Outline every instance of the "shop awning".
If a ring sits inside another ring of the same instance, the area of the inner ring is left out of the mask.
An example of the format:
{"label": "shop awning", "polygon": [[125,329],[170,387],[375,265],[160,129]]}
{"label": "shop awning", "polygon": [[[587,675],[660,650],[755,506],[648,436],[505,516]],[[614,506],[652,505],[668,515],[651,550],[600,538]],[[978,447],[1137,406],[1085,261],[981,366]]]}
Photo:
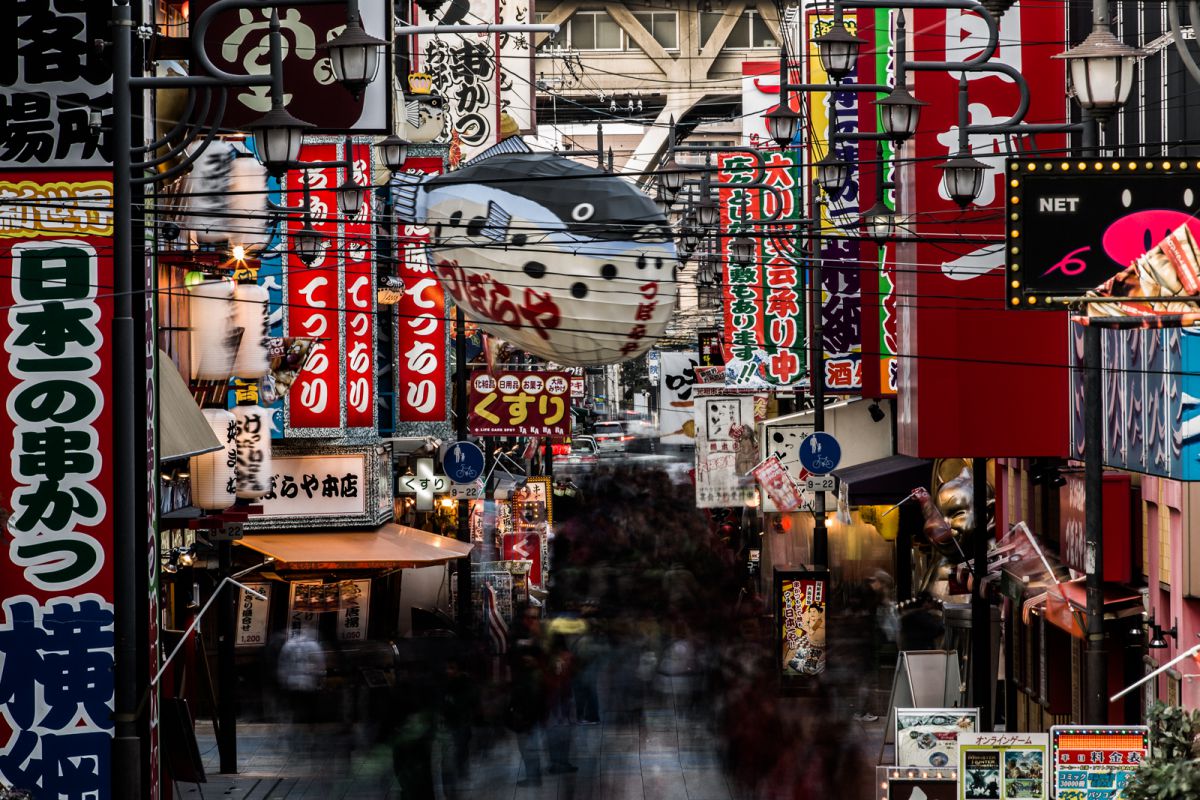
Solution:
{"label": "shop awning", "polygon": [[196,403],[174,363],[166,353],[160,349],[158,355],[160,455],[161,460],[181,459],[221,449],[221,445]]}
{"label": "shop awning", "polygon": [[[1087,611],[1086,588],[1082,581],[1061,584],[1057,587],[1048,589],[1045,604],[1047,621],[1078,638],[1084,638],[1087,622]],[[1103,616],[1105,621],[1136,616],[1142,613],[1142,598],[1140,594],[1132,590],[1117,586],[1106,585],[1103,589]]]}
{"label": "shop awning", "polygon": [[340,569],[393,569],[436,565],[469,555],[473,545],[410,527],[388,523],[374,531],[360,532],[262,533],[248,534],[237,543],[275,559],[274,569],[281,571],[316,571]]}
{"label": "shop awning", "polygon": [[832,471],[832,475],[848,488],[848,501],[850,505],[894,504],[900,502],[919,486],[930,486],[932,461],[901,455],[893,455],[887,457]]}

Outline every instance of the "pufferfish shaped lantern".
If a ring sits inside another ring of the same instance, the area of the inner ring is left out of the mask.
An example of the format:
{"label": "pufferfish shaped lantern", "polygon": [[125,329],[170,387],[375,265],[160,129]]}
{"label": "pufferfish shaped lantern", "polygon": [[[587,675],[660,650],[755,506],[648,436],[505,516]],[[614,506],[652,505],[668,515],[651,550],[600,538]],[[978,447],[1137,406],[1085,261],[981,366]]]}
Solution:
{"label": "pufferfish shaped lantern", "polygon": [[677,301],[677,257],[668,222],[651,199],[626,180],[551,153],[534,153],[520,137],[512,135],[473,159],[460,170],[438,176],[398,175],[393,185],[398,214],[430,228],[429,260],[444,288],[483,329],[534,355],[568,366],[606,365],[635,357],[652,348],[666,328]]}
{"label": "pufferfish shaped lantern", "polygon": [[432,79],[427,73],[411,73],[408,78],[410,95],[405,99],[405,138],[416,144],[423,144],[433,142],[443,135],[445,124],[445,99],[433,90]]}

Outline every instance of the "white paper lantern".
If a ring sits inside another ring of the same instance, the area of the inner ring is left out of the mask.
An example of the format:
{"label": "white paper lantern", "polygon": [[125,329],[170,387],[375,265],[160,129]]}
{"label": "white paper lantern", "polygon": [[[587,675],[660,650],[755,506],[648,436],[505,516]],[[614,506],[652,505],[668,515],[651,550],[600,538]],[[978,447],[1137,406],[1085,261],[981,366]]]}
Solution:
{"label": "white paper lantern", "polygon": [[235,470],[237,458],[237,421],[234,415],[225,409],[205,408],[202,412],[217,438],[223,445],[223,449],[190,458],[190,465],[193,505],[204,510],[222,510],[232,505],[236,499],[236,479]]}
{"label": "white paper lantern", "polygon": [[267,288],[258,284],[238,283],[234,292],[235,317],[234,326],[243,329],[233,369],[234,376],[246,379],[260,378],[266,375],[270,367],[268,344],[268,306],[269,294]]}
{"label": "white paper lantern", "polygon": [[272,476],[271,411],[257,405],[236,406],[233,412],[237,422],[236,449],[237,454],[236,471],[236,494],[239,499],[257,499],[268,493]]}
{"label": "white paper lantern", "polygon": [[266,170],[254,157],[239,155],[239,150],[229,142],[213,142],[195,162],[188,176],[185,196],[187,200],[185,224],[193,241],[202,244],[222,244],[239,245],[249,252],[261,250],[268,242],[268,210],[266,206]]}
{"label": "white paper lantern", "polygon": [[236,336],[235,305],[233,301],[233,284],[225,280],[207,280],[189,287],[189,312],[191,324],[191,346],[192,378],[202,380],[228,380],[232,373],[236,354]]}

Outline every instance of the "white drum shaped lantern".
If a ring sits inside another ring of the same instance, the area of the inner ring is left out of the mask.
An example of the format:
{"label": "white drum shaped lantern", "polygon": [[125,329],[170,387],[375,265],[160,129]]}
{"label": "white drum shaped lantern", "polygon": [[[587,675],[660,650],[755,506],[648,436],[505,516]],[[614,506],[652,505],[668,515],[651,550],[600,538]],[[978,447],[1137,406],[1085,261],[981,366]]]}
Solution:
{"label": "white drum shaped lantern", "polygon": [[236,481],[235,470],[237,459],[237,421],[234,414],[224,409],[204,408],[202,412],[217,438],[223,445],[223,449],[193,457],[188,461],[191,478],[193,505],[204,510],[222,510],[232,505],[236,499]]}
{"label": "white drum shaped lantern", "polygon": [[625,179],[550,153],[533,153],[520,137],[511,135],[455,172],[435,177],[399,174],[394,181],[397,213],[431,228],[430,259],[440,283],[482,328],[524,350],[563,366],[604,365],[636,357],[656,344],[672,316],[677,296],[677,255],[667,220],[652,200]]}
{"label": "white drum shaped lantern", "polygon": [[243,405],[234,407],[233,414],[237,422],[236,445],[236,496],[242,499],[257,499],[268,493],[273,472],[271,444],[271,411],[257,405]]}
{"label": "white drum shaped lantern", "polygon": [[232,143],[214,141],[195,162],[187,178],[184,195],[187,199],[185,224],[192,240],[200,244],[229,244],[243,247],[245,252],[258,252],[268,245],[270,237],[266,187],[267,177],[265,168],[252,156],[242,155]]}
{"label": "white drum shaped lantern", "polygon": [[237,349],[235,306],[233,301],[234,287],[229,280],[205,280],[189,286],[189,313],[191,325],[191,348],[192,378],[199,380],[228,380],[232,375]]}
{"label": "white drum shaped lantern", "polygon": [[238,283],[234,291],[235,320],[233,326],[243,328],[233,368],[233,375],[246,380],[264,377],[270,369],[268,342],[268,309],[269,293],[266,287],[255,283]]}

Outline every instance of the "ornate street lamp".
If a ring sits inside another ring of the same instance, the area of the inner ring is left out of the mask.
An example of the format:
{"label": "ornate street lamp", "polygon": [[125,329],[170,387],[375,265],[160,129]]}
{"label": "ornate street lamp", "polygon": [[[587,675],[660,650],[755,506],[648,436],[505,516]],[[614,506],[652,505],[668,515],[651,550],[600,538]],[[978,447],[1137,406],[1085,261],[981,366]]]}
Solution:
{"label": "ornate street lamp", "polygon": [[714,227],[718,224],[720,216],[718,203],[709,193],[705,192],[697,201],[694,207],[696,214],[696,219],[700,226],[706,228],[710,228]]}
{"label": "ornate street lamp", "polygon": [[881,201],[877,201],[872,207],[862,214],[861,220],[864,228],[871,239],[878,244],[882,245],[894,237],[896,232],[896,216],[893,210]]}
{"label": "ornate street lamp", "polygon": [[374,145],[378,150],[385,165],[390,172],[395,173],[401,171],[407,158],[410,142],[394,134],[392,134]]}
{"label": "ornate street lamp", "polygon": [[824,157],[815,163],[817,171],[817,179],[826,194],[832,197],[840,193],[849,179],[851,165],[837,158],[834,154],[831,147]]}
{"label": "ornate street lamp", "polygon": [[802,116],[782,103],[773,110],[765,114],[765,122],[768,133],[780,148],[788,148],[793,144],[802,124]]}
{"label": "ornate street lamp", "polygon": [[916,98],[903,86],[897,86],[886,96],[875,102],[880,112],[883,131],[894,141],[903,142],[913,135],[918,125],[921,107],[928,104]]}
{"label": "ornate street lamp", "polygon": [[1105,23],[1094,23],[1092,32],[1081,44],[1053,57],[1066,61],[1070,89],[1082,108],[1090,112],[1093,117],[1101,121],[1108,119],[1127,101],[1134,79],[1135,62],[1145,54],[1142,50],[1128,46],[1116,38]]}
{"label": "ornate street lamp", "polygon": [[344,30],[332,40],[318,47],[328,52],[335,79],[348,89],[357,101],[361,97],[364,90],[375,79],[380,63],[380,54],[387,42],[369,34],[364,30],[359,13],[357,0],[350,0],[347,9],[347,24]]}
{"label": "ornate street lamp", "polygon": [[311,220],[306,216],[302,227],[298,230],[291,234],[294,251],[297,257],[307,266],[311,266],[320,258],[324,237],[312,227]]}
{"label": "ornate street lamp", "polygon": [[820,61],[826,73],[835,81],[839,81],[854,70],[860,45],[866,41],[855,36],[848,31],[839,19],[827,32],[813,38],[818,47]]}
{"label": "ornate street lamp", "polygon": [[658,172],[660,184],[673,196],[681,190],[688,176],[689,172],[678,163],[672,156],[671,158],[661,165]]}
{"label": "ornate street lamp", "polygon": [[729,244],[729,250],[731,258],[737,263],[744,264],[748,264],[753,260],[755,253],[755,241],[748,237],[742,235],[731,240]]}
{"label": "ornate street lamp", "polygon": [[280,103],[262,116],[244,127],[252,134],[255,150],[255,156],[271,175],[277,177],[283,174],[292,162],[298,161],[304,132],[316,126],[292,116]]}
{"label": "ornate street lamp", "polygon": [[942,185],[947,195],[964,209],[978,198],[981,193],[985,174],[991,167],[987,164],[973,157],[966,150],[960,150],[956,155],[938,166],[943,172]]}

